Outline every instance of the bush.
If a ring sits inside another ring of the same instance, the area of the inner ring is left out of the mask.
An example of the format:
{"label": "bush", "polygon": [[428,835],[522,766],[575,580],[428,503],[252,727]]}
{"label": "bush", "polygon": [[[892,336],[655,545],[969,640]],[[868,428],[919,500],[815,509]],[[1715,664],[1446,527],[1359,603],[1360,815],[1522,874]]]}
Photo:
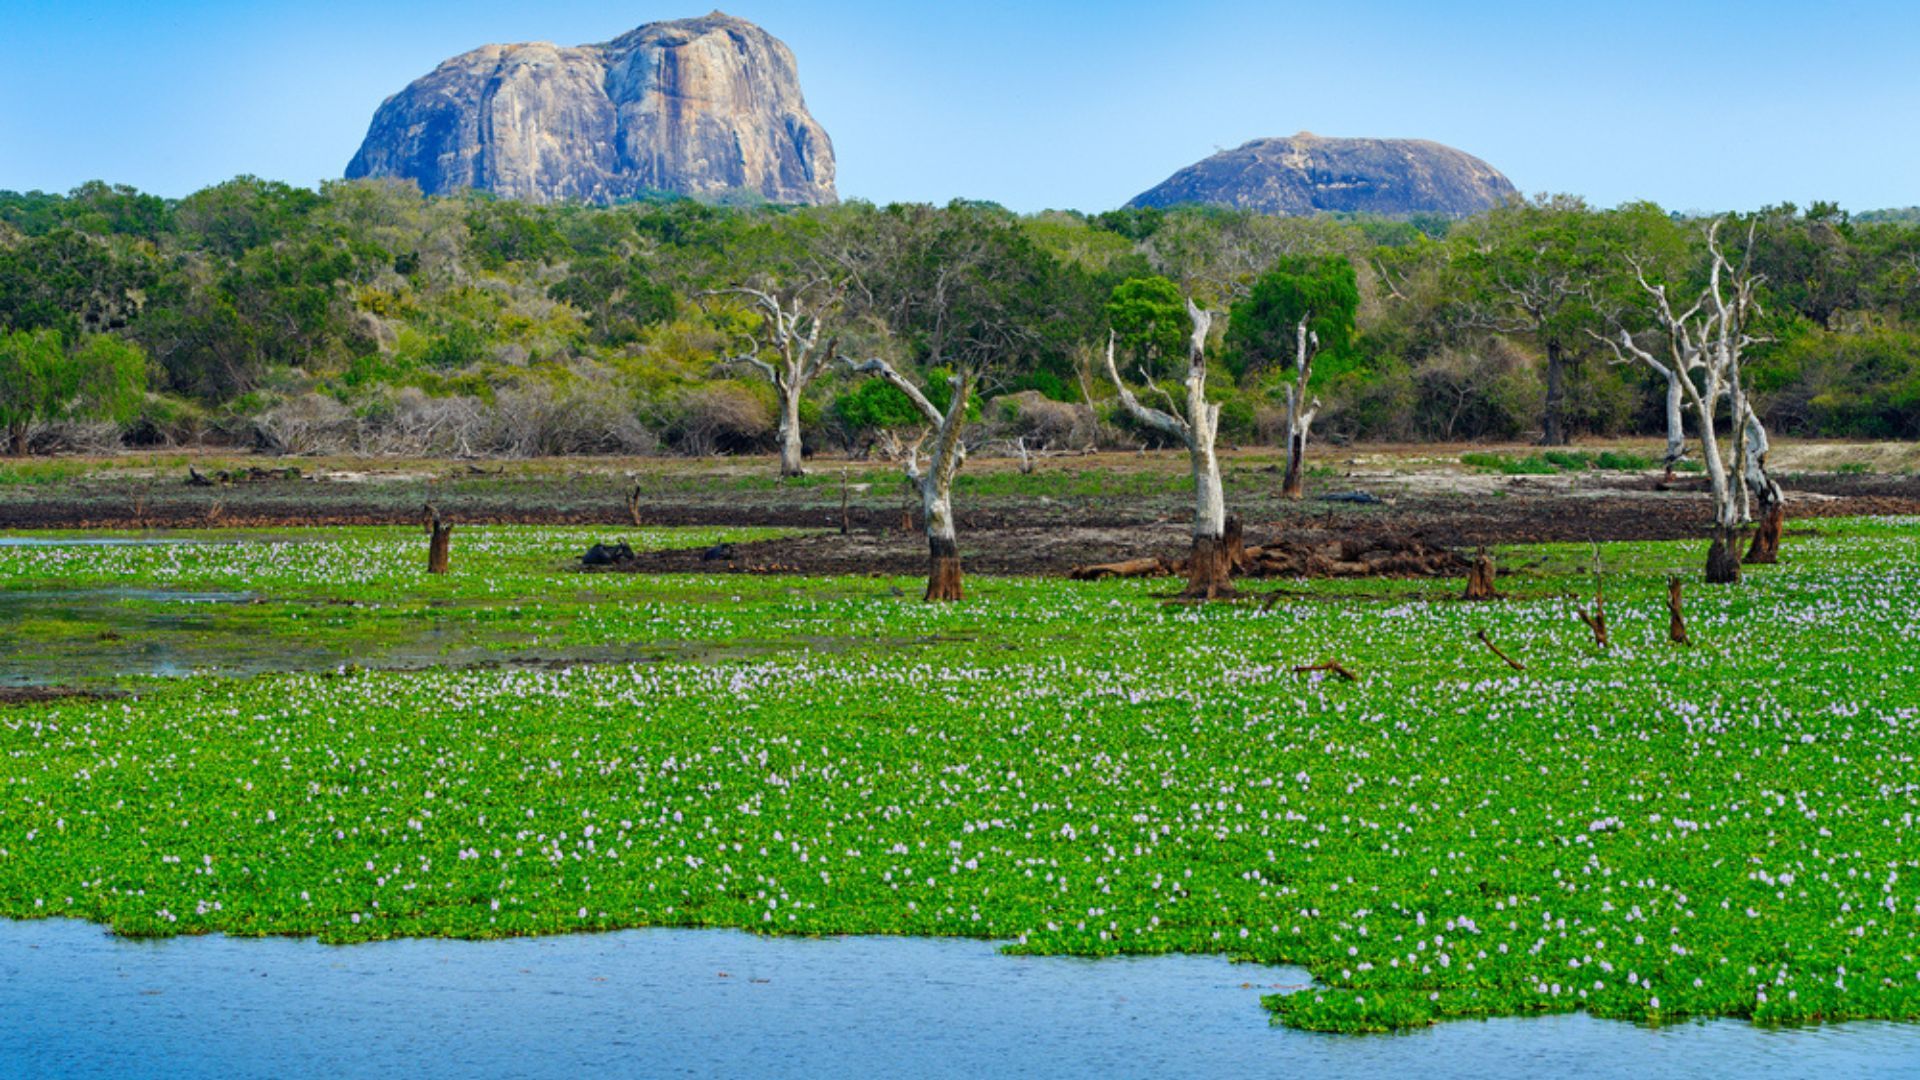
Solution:
{"label": "bush", "polygon": [[670,405],[666,428],[669,440],[680,452],[694,456],[706,456],[718,453],[760,452],[769,448],[775,431],[774,409],[765,398],[743,383],[727,380],[696,385],[683,393]]}
{"label": "bush", "polygon": [[1089,446],[1095,442],[1091,413],[1087,408],[1050,399],[1037,390],[1027,390],[1013,394],[1006,394],[994,399],[994,409],[1002,435],[1012,438],[1024,438],[1029,448],[1051,448]]}
{"label": "bush", "polygon": [[625,399],[602,381],[584,379],[560,386],[538,383],[499,391],[473,448],[476,452],[521,457],[552,455],[647,452],[655,447],[654,437],[624,403]]}
{"label": "bush", "polygon": [[148,394],[124,427],[123,438],[128,445],[139,447],[160,447],[197,444],[205,438],[211,427],[210,419],[205,409],[189,400],[158,394]]}

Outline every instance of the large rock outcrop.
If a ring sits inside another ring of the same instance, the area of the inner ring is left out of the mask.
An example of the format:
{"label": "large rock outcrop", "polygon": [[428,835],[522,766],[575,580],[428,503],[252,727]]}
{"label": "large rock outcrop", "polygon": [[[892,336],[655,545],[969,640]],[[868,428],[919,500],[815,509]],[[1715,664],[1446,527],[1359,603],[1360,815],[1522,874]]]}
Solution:
{"label": "large rock outcrop", "polygon": [[1373,213],[1394,216],[1428,212],[1463,217],[1498,205],[1518,193],[1505,176],[1484,161],[1453,148],[1425,140],[1327,138],[1304,132],[1291,137],[1255,140],[1182,169],[1166,181],[1133,199],[1128,205],[1162,207],[1190,203],[1223,205],[1282,215],[1302,215],[1325,211]]}
{"label": "large rock outcrop", "polygon": [[562,47],[547,43],[485,46],[450,60],[381,104],[347,177],[389,176],[413,179],[428,194],[442,194],[472,188],[527,201],[578,200],[605,203],[661,190],[704,199],[745,194],[781,204],[836,202],[832,142],[804,105],[793,54],[783,43],[752,23],[716,12],[701,18],[647,24],[605,44]]}

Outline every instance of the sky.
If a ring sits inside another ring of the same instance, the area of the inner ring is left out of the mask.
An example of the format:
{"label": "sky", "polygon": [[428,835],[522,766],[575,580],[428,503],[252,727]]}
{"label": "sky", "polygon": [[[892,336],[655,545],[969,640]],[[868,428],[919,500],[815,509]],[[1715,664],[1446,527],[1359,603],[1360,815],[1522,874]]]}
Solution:
{"label": "sky", "polygon": [[[794,49],[808,106],[835,142],[840,195],[882,202],[990,199],[1020,211],[1113,208],[1199,158],[1254,138],[1295,134],[1430,138],[1486,159],[1526,192],[1573,192],[1601,206],[1648,198],[1671,210],[1727,210],[1827,198],[1853,210],[1920,204],[1920,3],[1885,1],[1686,0],[1567,3],[1252,0],[926,3],[895,0],[730,0],[727,12],[756,21]],[[138,0],[0,0],[0,189],[63,191],[98,178],[174,197],[243,173],[308,185],[341,175],[381,101],[450,56],[492,41],[602,42],[645,22],[705,14],[703,9],[592,0]]]}

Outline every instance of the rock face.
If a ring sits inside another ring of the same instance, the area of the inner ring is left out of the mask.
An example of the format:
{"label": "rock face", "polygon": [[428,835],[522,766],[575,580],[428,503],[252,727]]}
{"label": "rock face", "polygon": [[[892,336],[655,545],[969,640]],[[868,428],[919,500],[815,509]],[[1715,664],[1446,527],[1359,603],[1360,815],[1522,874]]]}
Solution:
{"label": "rock face", "polygon": [[1132,200],[1128,205],[1162,207],[1188,203],[1224,205],[1282,215],[1302,215],[1325,211],[1360,212],[1397,216],[1429,212],[1463,217],[1497,205],[1518,193],[1504,175],[1480,159],[1441,144],[1422,140],[1325,138],[1304,132],[1291,137],[1255,140],[1192,165]]}
{"label": "rock face", "polygon": [[793,55],[783,43],[751,23],[716,12],[702,18],[646,24],[606,44],[562,47],[547,43],[485,46],[448,61],[380,105],[363,145],[346,169],[346,177],[392,176],[413,179],[429,195],[475,188],[527,201],[578,200],[605,203],[656,190],[703,198],[745,194],[778,203],[835,203],[832,142],[805,108]]}

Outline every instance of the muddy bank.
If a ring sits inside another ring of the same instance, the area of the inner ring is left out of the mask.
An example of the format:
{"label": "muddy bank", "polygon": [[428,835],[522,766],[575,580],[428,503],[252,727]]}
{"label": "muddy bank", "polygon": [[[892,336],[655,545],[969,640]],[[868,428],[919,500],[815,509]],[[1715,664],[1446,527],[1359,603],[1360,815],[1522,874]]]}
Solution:
{"label": "muddy bank", "polygon": [[[1312,499],[1275,508],[1279,513],[1245,524],[1246,544],[1306,551],[1341,545],[1352,551],[1423,549],[1467,551],[1478,547],[1522,543],[1704,539],[1712,518],[1705,498],[1695,493],[1647,490],[1605,499],[1563,493],[1511,494],[1483,498],[1398,496],[1377,505],[1358,506]],[[1017,511],[980,512],[970,527],[963,518],[958,542],[967,571],[990,574],[1065,575],[1076,567],[1137,558],[1183,559],[1190,543],[1189,525],[1171,513],[1150,521],[1063,523],[1027,520]],[[715,551],[701,549],[644,552],[611,571],[649,573],[768,573],[916,575],[926,572],[928,555],[924,535],[904,528],[896,512],[877,527],[856,520],[849,531],[737,544]],[[1839,516],[1920,513],[1920,498],[1788,494],[1789,522]],[[1458,568],[1451,560],[1429,560],[1434,574]],[[743,514],[726,523],[755,524]],[[1303,553],[1302,571],[1312,573]]]}

